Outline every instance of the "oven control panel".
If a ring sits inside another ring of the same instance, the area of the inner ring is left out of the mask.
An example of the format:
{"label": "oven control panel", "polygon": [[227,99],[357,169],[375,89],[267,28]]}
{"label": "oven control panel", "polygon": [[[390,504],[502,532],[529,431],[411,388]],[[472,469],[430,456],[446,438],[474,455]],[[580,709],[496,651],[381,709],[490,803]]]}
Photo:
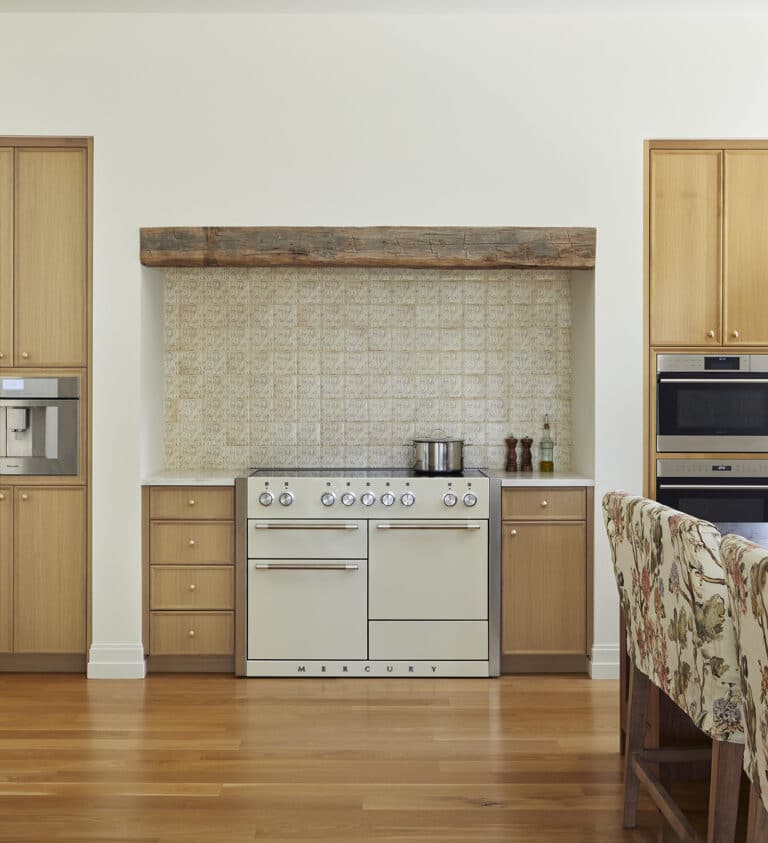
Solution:
{"label": "oven control panel", "polygon": [[252,477],[248,481],[248,518],[400,518],[487,519],[489,515],[489,481],[487,477],[410,477],[406,478],[324,477],[282,477],[277,475]]}

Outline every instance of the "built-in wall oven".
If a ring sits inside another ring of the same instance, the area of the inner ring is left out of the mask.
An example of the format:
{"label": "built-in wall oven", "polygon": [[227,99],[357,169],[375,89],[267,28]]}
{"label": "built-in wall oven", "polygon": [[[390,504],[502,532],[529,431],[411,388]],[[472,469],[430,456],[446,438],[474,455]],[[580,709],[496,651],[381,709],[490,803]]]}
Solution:
{"label": "built-in wall oven", "polygon": [[743,453],[768,452],[768,354],[722,355],[700,355],[675,353],[657,355],[656,417],[657,453],[685,452],[739,452]]}
{"label": "built-in wall oven", "polygon": [[675,509],[712,522],[723,532],[736,532],[755,541],[764,541],[768,532],[768,459],[737,459],[731,460],[678,458],[657,460],[656,496],[658,501]]}

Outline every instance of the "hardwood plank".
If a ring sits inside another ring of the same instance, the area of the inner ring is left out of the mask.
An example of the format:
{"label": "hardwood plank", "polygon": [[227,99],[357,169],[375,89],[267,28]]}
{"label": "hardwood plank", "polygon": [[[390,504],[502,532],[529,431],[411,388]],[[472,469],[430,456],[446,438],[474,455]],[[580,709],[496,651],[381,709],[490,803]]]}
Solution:
{"label": "hardwood plank", "polygon": [[[637,830],[621,830],[622,770],[616,727],[618,683],[570,677],[505,677],[495,680],[246,680],[218,675],[152,675],[144,681],[89,681],[80,676],[0,675],[0,841],[130,841],[134,843],[239,843],[246,841],[470,841],[645,843],[655,840],[661,819],[641,793]],[[705,820],[705,788],[684,803]]]}
{"label": "hardwood plank", "polygon": [[595,264],[596,231],[592,228],[543,228],[385,227],[173,227],[169,228],[141,228],[141,264],[154,267],[173,266],[201,267],[208,266],[349,266],[435,268],[534,268],[593,269]]}

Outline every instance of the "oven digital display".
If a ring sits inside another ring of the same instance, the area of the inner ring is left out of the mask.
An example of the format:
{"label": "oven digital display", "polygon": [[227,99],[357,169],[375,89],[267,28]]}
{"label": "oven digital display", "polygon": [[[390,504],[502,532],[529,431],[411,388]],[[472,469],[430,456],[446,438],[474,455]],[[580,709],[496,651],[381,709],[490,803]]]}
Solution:
{"label": "oven digital display", "polygon": [[16,378],[2,378],[2,389],[9,391],[23,391],[25,383],[24,379]]}
{"label": "oven digital display", "polygon": [[740,358],[737,356],[708,356],[704,358],[704,370],[727,371],[740,371]]}

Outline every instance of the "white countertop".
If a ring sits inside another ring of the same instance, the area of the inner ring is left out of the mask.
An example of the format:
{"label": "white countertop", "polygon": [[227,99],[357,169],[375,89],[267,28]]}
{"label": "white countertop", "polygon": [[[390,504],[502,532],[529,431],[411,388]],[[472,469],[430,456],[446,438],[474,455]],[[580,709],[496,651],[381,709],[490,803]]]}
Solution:
{"label": "white countertop", "polygon": [[549,487],[579,487],[594,486],[594,480],[587,476],[575,473],[561,472],[542,473],[538,471],[528,472],[518,472],[510,473],[502,471],[488,471],[491,479],[500,479],[502,487],[522,487],[526,486]]}
{"label": "white countertop", "polygon": [[233,469],[178,471],[164,471],[148,475],[142,479],[142,486],[195,486],[199,485],[222,486],[233,486],[236,477],[246,475],[250,472],[246,469]]}
{"label": "white countertop", "polygon": [[[246,476],[250,473],[248,469],[230,469],[179,471],[164,471],[146,476],[142,481],[143,486],[193,486],[197,485],[228,486],[234,485],[235,477]],[[499,470],[491,470],[487,472],[492,479],[500,479],[502,487],[525,486],[551,487],[556,486],[594,486],[594,480],[582,474],[564,472],[542,473],[537,471],[509,473]]]}

